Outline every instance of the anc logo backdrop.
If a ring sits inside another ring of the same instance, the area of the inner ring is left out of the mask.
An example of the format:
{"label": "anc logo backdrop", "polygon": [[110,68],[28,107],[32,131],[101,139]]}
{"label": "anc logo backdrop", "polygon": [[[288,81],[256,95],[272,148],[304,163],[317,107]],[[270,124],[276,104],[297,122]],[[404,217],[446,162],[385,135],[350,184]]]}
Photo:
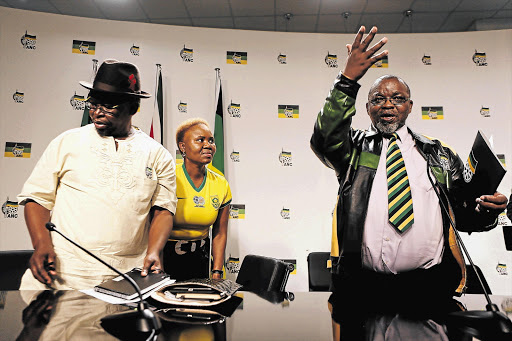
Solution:
{"label": "anc logo backdrop", "polygon": [[477,52],[477,50],[475,50],[475,52],[472,57],[472,59],[476,66],[487,66],[486,53],[484,52]]}
{"label": "anc logo backdrop", "polygon": [[13,142],[6,142],[4,156],[7,157],[26,158],[30,158],[31,152],[31,143]]}
{"label": "anc logo backdrop", "polygon": [[385,56],[384,58],[378,61],[371,66],[371,68],[388,68],[389,64],[388,56]]}
{"label": "anc logo backdrop", "polygon": [[233,257],[230,255],[225,265],[227,271],[232,274],[238,273],[240,269],[241,263],[240,265],[240,261],[238,257]]}
{"label": "anc logo backdrop", "polygon": [[187,103],[183,102],[180,101],[179,105],[178,106],[178,111],[181,113],[187,113]]}
{"label": "anc logo backdrop", "polygon": [[70,103],[73,109],[75,110],[84,111],[85,109],[85,100],[86,102],[85,96],[78,95],[77,96],[76,91],[73,96],[70,99]]}
{"label": "anc logo backdrop", "polygon": [[290,219],[290,209],[286,208],[283,207],[280,213],[282,218],[285,219]]}
{"label": "anc logo backdrop", "polygon": [[480,114],[484,117],[489,117],[491,116],[490,112],[490,108],[486,107],[483,107],[483,105],[480,110]]}
{"label": "anc logo backdrop", "polygon": [[35,50],[36,48],[36,44],[37,40],[35,35],[29,35],[26,30],[26,32],[21,38],[21,44],[24,49],[31,50]]}
{"label": "anc logo backdrop", "polygon": [[232,102],[228,105],[227,110],[231,118],[241,118],[241,105],[239,104],[233,103],[233,101],[230,101]]}
{"label": "anc logo backdrop", "polygon": [[231,204],[230,207],[229,219],[245,219],[245,204]]}
{"label": "anc logo backdrop", "polygon": [[431,106],[429,107],[422,107],[422,119],[425,120],[437,120],[444,119],[444,115],[443,108],[442,106]]}
{"label": "anc logo backdrop", "polygon": [[508,275],[507,269],[507,265],[504,263],[500,263],[502,262],[498,263],[496,267],[496,271],[501,275]]}
{"label": "anc logo backdrop", "polygon": [[139,56],[140,54],[140,47],[138,46],[132,45],[132,47],[130,49],[130,53],[134,56]]}
{"label": "anc logo backdrop", "polygon": [[278,117],[281,118],[299,118],[299,105],[278,105]]}
{"label": "anc logo backdrop", "polygon": [[432,63],[431,56],[424,55],[422,58],[422,63],[425,65],[432,65]]}
{"label": "anc logo backdrop", "polygon": [[16,103],[24,103],[24,93],[17,90],[16,91],[13,95],[13,99],[15,102]]}
{"label": "anc logo backdrop", "polygon": [[238,152],[233,150],[231,154],[230,155],[230,159],[234,162],[240,162],[240,153]]}
{"label": "anc logo backdrop", "polygon": [[243,64],[243,65],[247,64],[247,52],[246,52],[227,51],[227,53],[226,60],[227,64]]}
{"label": "anc logo backdrop", "polygon": [[18,218],[18,206],[19,208],[18,202],[9,200],[9,197],[7,197],[7,200],[3,203],[2,208],[2,213],[4,214],[4,218]]}
{"label": "anc logo backdrop", "polygon": [[506,169],[506,165],[505,154],[497,154],[498,159],[500,160],[505,167]]}
{"label": "anc logo backdrop", "polygon": [[330,54],[329,51],[324,59],[324,60],[327,66],[331,68],[337,68],[338,66],[337,60],[338,61],[337,55],[333,54]]}
{"label": "anc logo backdrop", "polygon": [[292,166],[292,153],[290,152],[286,152],[283,149],[279,155],[279,161],[281,162],[282,166]]}
{"label": "anc logo backdrop", "polygon": [[180,58],[181,56],[183,62],[193,62],[193,49],[185,47],[187,46],[185,44],[182,50],[181,48],[180,54]]}
{"label": "anc logo backdrop", "polygon": [[82,54],[95,55],[96,43],[94,42],[77,40],[73,40],[72,49],[72,53],[78,54]]}
{"label": "anc logo backdrop", "polygon": [[278,62],[281,64],[287,64],[286,55],[280,53],[277,58]]}

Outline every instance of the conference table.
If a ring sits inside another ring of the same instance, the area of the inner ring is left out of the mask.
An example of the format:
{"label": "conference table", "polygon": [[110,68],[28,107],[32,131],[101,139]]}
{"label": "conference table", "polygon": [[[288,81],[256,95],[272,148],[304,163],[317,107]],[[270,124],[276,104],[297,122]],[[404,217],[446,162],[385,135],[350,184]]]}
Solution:
{"label": "conference table", "polygon": [[[254,293],[241,291],[218,311],[223,317],[220,322],[207,324],[200,321],[189,321],[161,318],[162,328],[157,340],[319,340],[333,340],[333,329],[336,324],[332,319],[328,303],[330,292]],[[0,291],[0,340],[118,340],[119,331],[125,330],[120,339],[146,339],[130,332],[130,323],[116,322],[112,325],[101,323],[101,319],[131,309],[122,305],[112,305],[77,291],[40,292],[20,291]],[[406,318],[399,314],[389,315],[385,314],[374,319],[365,327],[369,335],[360,335],[360,340],[393,340],[393,335],[402,335],[400,340],[406,340],[403,335],[416,335],[410,340],[453,340],[446,335],[446,328],[430,319],[419,321]],[[486,301],[484,295],[467,295],[456,299],[465,305],[468,310],[485,310]],[[501,311],[512,317],[512,296],[494,296],[490,297]],[[472,338],[464,338],[458,337],[457,340],[472,340]],[[155,303],[148,299],[149,304]]]}

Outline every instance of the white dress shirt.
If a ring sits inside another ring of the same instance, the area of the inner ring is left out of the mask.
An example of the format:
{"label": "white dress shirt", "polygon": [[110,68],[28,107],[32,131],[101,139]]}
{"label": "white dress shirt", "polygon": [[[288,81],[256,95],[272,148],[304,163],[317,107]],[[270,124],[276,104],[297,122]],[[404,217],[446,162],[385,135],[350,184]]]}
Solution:
{"label": "white dress shirt", "polygon": [[443,234],[441,210],[438,199],[426,174],[426,161],[417,150],[415,142],[405,126],[396,131],[400,139],[396,141],[403,157],[410,183],[413,202],[414,223],[407,231],[401,233],[389,223],[386,166],[386,156],[389,140],[384,137],[380,159],[370,195],[364,229],[362,253],[363,261],[363,267],[381,273],[396,274],[420,268],[427,269],[440,263],[443,255]]}

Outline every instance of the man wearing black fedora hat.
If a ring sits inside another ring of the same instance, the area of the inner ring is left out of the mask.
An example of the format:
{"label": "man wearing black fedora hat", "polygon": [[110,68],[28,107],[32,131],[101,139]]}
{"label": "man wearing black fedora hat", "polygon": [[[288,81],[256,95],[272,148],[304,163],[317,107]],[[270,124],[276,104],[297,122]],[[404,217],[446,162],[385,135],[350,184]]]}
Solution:
{"label": "man wearing black fedora hat", "polygon": [[116,274],[60,237],[53,237],[44,227],[49,220],[63,233],[121,271],[125,272],[135,267],[142,267],[144,274],[150,271],[159,271],[162,267],[160,255],[172,228],[172,217],[177,206],[174,160],[165,148],[147,135],[131,125],[132,116],[137,112],[141,98],[149,98],[150,94],[141,90],[140,74],[136,65],[107,59],[100,67],[92,84],[88,82],[79,83],[90,91],[87,103],[92,124],[64,132],[51,142],[41,157],[18,197],[21,204],[25,205],[25,218],[34,248],[34,253],[30,261],[30,268],[23,277],[20,289],[80,289],[91,288]]}

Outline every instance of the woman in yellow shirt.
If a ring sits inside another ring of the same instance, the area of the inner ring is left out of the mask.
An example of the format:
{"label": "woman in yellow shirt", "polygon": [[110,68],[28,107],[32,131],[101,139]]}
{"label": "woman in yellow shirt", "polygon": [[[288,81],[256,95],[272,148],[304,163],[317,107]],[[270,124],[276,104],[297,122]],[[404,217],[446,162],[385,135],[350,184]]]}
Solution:
{"label": "woman in yellow shirt", "polygon": [[229,205],[232,198],[229,184],[223,176],[206,167],[212,160],[216,150],[214,138],[207,122],[199,117],[182,122],[176,130],[176,140],[179,150],[183,157],[183,164],[178,164],[176,168],[177,196],[178,202],[173,221],[173,229],[164,250],[164,269],[173,279],[180,280],[210,277],[210,246],[209,231],[212,227],[212,251],[211,278],[222,278],[229,216]]}

